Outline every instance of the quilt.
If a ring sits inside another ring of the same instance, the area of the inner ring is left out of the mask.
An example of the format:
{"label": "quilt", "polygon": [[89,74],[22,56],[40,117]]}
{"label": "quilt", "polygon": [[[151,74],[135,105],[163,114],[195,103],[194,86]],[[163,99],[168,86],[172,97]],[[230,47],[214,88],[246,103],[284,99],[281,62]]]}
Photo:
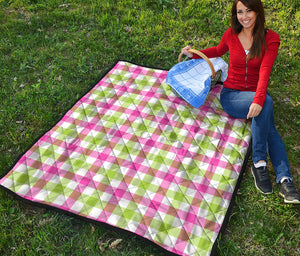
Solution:
{"label": "quilt", "polygon": [[124,61],[118,61],[114,67],[87,93],[71,108],[55,126],[38,139],[7,173],[0,179],[0,186],[19,197],[38,204],[81,216],[90,220],[103,222],[143,237],[157,244],[169,252],[179,255],[200,256],[213,254],[217,238],[226,223],[242,171],[248,157],[251,137],[251,126],[242,119],[234,119],[224,112],[218,99],[223,85],[218,84],[214,86],[201,108],[195,108],[176,96],[166,82],[167,70],[148,68]]}

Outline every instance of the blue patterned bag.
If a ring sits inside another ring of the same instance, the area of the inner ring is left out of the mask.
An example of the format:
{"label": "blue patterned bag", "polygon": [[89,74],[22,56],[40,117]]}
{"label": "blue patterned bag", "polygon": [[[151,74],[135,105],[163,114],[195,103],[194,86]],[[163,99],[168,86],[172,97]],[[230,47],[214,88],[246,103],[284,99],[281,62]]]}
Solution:
{"label": "blue patterned bag", "polygon": [[[212,63],[208,64],[207,60],[201,59],[194,59],[178,63],[169,70],[166,81],[172,88],[174,92],[194,107],[198,108],[203,104],[210,90],[212,85],[219,81],[223,82],[226,80],[228,73],[228,65],[223,59],[218,57],[219,58],[215,58],[207,59]],[[216,70],[216,74],[212,77],[213,71]],[[214,69],[212,69],[212,65]]]}

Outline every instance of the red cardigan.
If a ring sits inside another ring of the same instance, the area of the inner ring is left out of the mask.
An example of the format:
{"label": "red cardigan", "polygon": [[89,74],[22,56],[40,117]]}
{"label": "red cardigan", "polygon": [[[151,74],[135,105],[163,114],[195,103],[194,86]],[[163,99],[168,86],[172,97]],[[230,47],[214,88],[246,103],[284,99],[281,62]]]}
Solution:
{"label": "red cardigan", "polygon": [[[227,79],[224,82],[224,87],[244,91],[252,91],[256,92],[253,102],[263,106],[266,96],[270,73],[278,52],[280,41],[279,35],[269,29],[265,36],[266,46],[267,49],[263,48],[262,58],[254,58],[247,61],[245,51],[239,39],[237,34],[235,34],[231,28],[228,28],[224,34],[218,46],[209,48],[201,51],[209,58],[219,57],[223,55],[229,50],[230,56],[228,75]],[[192,58],[200,58],[198,55],[194,54]]]}

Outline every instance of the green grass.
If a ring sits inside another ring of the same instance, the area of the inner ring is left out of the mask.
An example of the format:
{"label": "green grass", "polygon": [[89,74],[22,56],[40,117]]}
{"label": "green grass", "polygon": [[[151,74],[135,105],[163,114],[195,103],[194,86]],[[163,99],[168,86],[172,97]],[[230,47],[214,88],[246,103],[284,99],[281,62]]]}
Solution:
{"label": "green grass", "polygon": [[[0,175],[5,173],[25,150],[41,135],[52,127],[77,100],[119,59],[127,60],[142,65],[168,69],[175,65],[180,49],[189,43],[198,49],[216,45],[229,24],[231,0],[204,0],[198,1],[186,0],[138,0],[134,1],[96,0],[55,1],[51,0],[22,0],[8,1],[0,0]],[[52,211],[29,206],[0,190],[0,255],[136,255],[140,256],[165,255],[158,248],[137,238],[101,225],[93,224]],[[275,175],[271,174],[276,192],[269,196],[263,196],[256,191],[248,167],[240,187],[227,229],[219,244],[218,255],[292,255],[300,255],[300,207],[284,204],[278,194],[278,188],[274,182]],[[300,89],[299,84],[300,56],[299,52],[300,16],[299,2],[292,0],[264,0],[269,28],[279,33],[281,37],[281,48],[271,76],[270,92],[274,99],[276,124],[286,146],[292,172],[296,186],[300,188]],[[116,248],[109,248],[110,243],[121,237],[122,241]],[[106,249],[105,254],[100,251],[99,244]]]}

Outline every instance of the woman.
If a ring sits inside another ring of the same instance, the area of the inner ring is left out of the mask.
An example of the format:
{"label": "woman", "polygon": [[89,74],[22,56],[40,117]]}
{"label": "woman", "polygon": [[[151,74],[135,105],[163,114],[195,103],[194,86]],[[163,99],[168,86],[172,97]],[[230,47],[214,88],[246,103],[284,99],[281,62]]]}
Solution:
{"label": "woman", "polygon": [[[232,7],[231,26],[224,34],[218,46],[202,50],[203,53],[210,58],[219,57],[229,51],[230,56],[228,76],[221,94],[221,103],[223,108],[227,113],[236,118],[252,118],[253,165],[251,169],[257,189],[264,194],[269,194],[273,191],[266,166],[267,166],[267,152],[268,152],[276,174],[276,182],[280,184],[280,193],[284,198],[284,202],[297,204],[300,203],[300,196],[294,186],[292,177],[290,171],[286,151],[283,142],[275,127],[273,111],[273,102],[267,90],[270,73],[278,52],[280,41],[279,35],[270,30],[265,29],[265,20],[264,11],[261,0],[235,0]],[[182,53],[191,58],[198,58],[200,57],[187,51],[192,47],[187,46],[182,49]]]}

